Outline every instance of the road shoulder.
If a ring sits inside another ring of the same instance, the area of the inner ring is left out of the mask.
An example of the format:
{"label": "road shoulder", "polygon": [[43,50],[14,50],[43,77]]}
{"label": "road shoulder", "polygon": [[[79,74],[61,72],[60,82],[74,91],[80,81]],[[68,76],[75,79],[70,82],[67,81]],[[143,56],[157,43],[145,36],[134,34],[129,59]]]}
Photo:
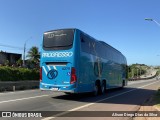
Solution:
{"label": "road shoulder", "polygon": [[[160,111],[160,88],[159,88],[156,93],[156,94],[153,95],[143,103],[138,111],[139,112],[147,112],[147,111],[151,112],[155,112]],[[134,117],[133,120],[159,120],[160,118],[160,117]]]}

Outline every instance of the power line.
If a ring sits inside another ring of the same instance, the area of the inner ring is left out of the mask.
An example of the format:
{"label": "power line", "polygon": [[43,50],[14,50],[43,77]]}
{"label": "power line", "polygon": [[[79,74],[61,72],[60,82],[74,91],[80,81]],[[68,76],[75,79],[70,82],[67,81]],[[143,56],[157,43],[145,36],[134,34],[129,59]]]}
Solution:
{"label": "power line", "polygon": [[[0,46],[10,48],[21,50],[24,50],[24,48],[22,47],[13,46],[0,43]],[[27,50],[29,50],[28,48]]]}

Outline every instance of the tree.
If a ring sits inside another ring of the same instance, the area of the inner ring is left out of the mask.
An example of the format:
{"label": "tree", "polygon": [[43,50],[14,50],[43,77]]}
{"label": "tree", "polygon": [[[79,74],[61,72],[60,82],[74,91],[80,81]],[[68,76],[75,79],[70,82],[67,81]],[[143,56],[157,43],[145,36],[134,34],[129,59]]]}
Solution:
{"label": "tree", "polygon": [[4,63],[5,66],[9,66],[9,60],[6,60]]}
{"label": "tree", "polygon": [[16,61],[16,65],[18,66],[22,66],[23,61],[21,60],[23,59],[20,59]]}
{"label": "tree", "polygon": [[34,46],[31,48],[30,49],[28,52],[27,56],[29,59],[34,65],[38,67],[40,58],[40,53],[38,47]]}

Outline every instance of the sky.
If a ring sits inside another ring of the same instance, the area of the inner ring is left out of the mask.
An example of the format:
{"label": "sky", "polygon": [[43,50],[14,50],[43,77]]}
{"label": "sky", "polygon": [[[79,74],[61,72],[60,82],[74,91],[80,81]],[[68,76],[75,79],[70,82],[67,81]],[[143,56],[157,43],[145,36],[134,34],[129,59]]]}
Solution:
{"label": "sky", "polygon": [[28,51],[32,46],[40,47],[41,41],[42,43],[43,33],[46,31],[65,28],[77,28],[83,31],[98,40],[104,41],[120,51],[126,56],[128,64],[132,64],[136,63],[150,65],[160,65],[160,27],[156,23],[152,21],[147,21],[143,19],[147,18],[151,18],[155,20],[160,23],[160,0],[0,0],[0,50],[7,51],[5,52],[19,53],[23,54],[24,42]]}

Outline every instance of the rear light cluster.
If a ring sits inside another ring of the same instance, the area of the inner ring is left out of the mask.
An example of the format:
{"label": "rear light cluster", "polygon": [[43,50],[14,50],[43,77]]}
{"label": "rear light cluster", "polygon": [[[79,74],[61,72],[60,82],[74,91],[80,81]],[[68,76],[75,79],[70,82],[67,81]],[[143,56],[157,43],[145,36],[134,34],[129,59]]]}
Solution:
{"label": "rear light cluster", "polygon": [[77,80],[76,73],[76,69],[73,67],[72,66],[71,73],[71,77],[70,84],[72,84],[76,82]]}
{"label": "rear light cluster", "polygon": [[40,68],[40,83],[42,80],[42,68]]}

